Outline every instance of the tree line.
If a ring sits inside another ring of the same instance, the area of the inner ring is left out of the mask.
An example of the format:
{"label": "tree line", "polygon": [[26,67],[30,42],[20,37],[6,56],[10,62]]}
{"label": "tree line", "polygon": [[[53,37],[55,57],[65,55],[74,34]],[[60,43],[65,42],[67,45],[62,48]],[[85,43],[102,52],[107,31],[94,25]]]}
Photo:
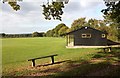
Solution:
{"label": "tree line", "polygon": [[0,33],[0,38],[21,38],[24,37],[22,38],[26,37],[24,38],[29,37],[42,37],[46,34],[43,32],[38,33],[40,32],[32,32],[34,33],[26,34],[10,34]]}

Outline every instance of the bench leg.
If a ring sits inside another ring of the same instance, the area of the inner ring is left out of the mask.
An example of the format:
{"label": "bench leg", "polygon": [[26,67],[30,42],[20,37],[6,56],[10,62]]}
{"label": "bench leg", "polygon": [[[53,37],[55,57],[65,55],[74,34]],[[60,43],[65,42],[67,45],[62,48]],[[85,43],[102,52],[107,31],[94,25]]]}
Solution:
{"label": "bench leg", "polygon": [[109,47],[108,50],[108,52],[111,52],[111,47]]}
{"label": "bench leg", "polygon": [[54,56],[51,56],[52,64],[54,64]]}
{"label": "bench leg", "polygon": [[32,67],[35,67],[35,60],[32,60]]}
{"label": "bench leg", "polygon": [[106,54],[106,49],[104,48],[103,49],[103,50]]}

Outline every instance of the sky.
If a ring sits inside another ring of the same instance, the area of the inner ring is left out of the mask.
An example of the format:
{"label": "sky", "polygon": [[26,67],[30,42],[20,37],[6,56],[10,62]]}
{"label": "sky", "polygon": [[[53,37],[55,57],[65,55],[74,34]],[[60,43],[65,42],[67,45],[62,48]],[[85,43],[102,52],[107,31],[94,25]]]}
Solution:
{"label": "sky", "polygon": [[106,8],[106,7],[103,0],[73,0],[69,0],[69,3],[65,5],[64,12],[64,14],[62,16],[62,21],[56,20],[46,20],[44,19],[44,15],[42,15],[42,8],[41,6],[44,2],[45,4],[47,0],[24,0],[21,2],[19,2],[20,7],[21,5],[21,10],[17,11],[15,11],[6,3],[4,4],[0,2],[0,8],[3,10],[0,10],[0,29],[1,27],[0,32],[10,34],[17,34],[22,33],[20,34],[27,33],[32,33],[37,31],[38,32],[45,32],[49,30],[54,28],[55,27],[59,24],[61,23],[65,23],[68,27],[71,27],[71,25],[73,22],[75,20],[79,18],[86,17],[87,20],[91,18],[101,20],[103,19],[103,13],[102,15],[101,10]]}

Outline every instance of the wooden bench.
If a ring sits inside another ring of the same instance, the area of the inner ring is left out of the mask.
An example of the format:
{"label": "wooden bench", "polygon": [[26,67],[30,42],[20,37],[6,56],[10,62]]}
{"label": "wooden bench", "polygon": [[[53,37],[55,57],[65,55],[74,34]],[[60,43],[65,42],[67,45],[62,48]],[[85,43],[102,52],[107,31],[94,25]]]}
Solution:
{"label": "wooden bench", "polygon": [[102,49],[104,50],[102,51],[106,52],[107,49],[109,53],[110,51],[111,53],[111,47],[106,47]]}
{"label": "wooden bench", "polygon": [[56,54],[52,55],[51,55],[40,57],[36,58],[28,59],[28,61],[32,61],[32,67],[35,67],[35,60],[40,59],[51,57],[51,61],[53,65],[54,63],[54,56],[59,56]]}

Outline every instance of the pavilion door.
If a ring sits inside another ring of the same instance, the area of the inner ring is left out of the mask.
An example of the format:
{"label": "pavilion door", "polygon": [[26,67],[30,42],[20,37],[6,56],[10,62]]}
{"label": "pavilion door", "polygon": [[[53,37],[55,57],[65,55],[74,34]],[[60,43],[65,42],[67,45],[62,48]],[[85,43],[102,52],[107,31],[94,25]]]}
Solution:
{"label": "pavilion door", "polygon": [[74,35],[68,35],[67,38],[67,46],[74,46]]}

